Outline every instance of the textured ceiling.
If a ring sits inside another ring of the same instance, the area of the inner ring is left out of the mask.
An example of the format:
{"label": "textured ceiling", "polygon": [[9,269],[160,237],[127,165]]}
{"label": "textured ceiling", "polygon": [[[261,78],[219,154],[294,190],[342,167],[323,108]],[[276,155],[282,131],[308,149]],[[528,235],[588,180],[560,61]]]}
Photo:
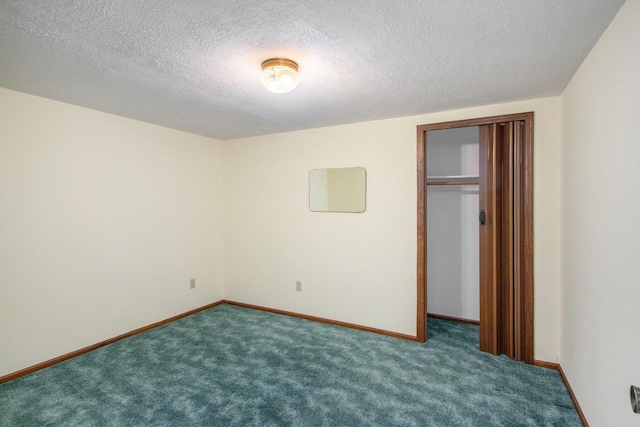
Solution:
{"label": "textured ceiling", "polygon": [[[624,2],[623,0],[221,0],[142,1],[126,0],[1,0],[0,5],[0,86],[220,139],[226,139],[408,115],[559,94]],[[259,81],[260,62],[273,56],[294,59],[300,66],[300,84],[293,92],[278,95],[266,91]]]}

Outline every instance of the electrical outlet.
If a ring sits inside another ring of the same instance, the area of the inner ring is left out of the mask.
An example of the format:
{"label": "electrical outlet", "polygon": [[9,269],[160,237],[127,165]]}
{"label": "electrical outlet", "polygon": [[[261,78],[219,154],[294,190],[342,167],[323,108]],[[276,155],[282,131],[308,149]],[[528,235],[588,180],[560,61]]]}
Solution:
{"label": "electrical outlet", "polygon": [[196,286],[196,280],[197,279],[193,278],[191,279],[190,280],[190,289],[194,289]]}
{"label": "electrical outlet", "polygon": [[300,281],[296,281],[296,291],[302,291],[302,282]]}

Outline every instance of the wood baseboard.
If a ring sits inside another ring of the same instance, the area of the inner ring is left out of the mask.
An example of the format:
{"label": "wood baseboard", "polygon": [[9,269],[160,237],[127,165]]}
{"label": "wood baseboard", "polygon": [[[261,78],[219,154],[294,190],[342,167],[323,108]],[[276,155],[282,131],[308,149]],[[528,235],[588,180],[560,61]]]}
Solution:
{"label": "wood baseboard", "polygon": [[[83,354],[126,338],[131,337],[188,316],[214,307],[222,304],[226,304],[294,317],[317,322],[359,330],[412,341],[418,341],[416,336],[408,335],[339,321],[266,307],[226,300],[221,300],[140,328],[66,354],[0,377],[0,384],[5,383]],[[590,427],[573,392],[566,376],[558,363],[534,360],[535,366],[551,369],[558,371],[572,400],[579,417],[584,427]],[[473,324],[478,324],[478,322],[453,317],[429,314],[428,316],[435,318]]]}
{"label": "wood baseboard", "polygon": [[214,307],[223,303],[222,300],[189,311],[172,317],[134,330],[106,340],[57,357],[0,377],[0,384],[2,384],[51,366],[102,347],[113,343],[123,339],[128,338],[180,319],[204,310]]}
{"label": "wood baseboard", "polygon": [[584,427],[590,427],[585,416],[581,409],[576,397],[572,390],[568,380],[562,369],[561,365],[558,365],[558,371],[569,393],[579,417]]}
{"label": "wood baseboard", "polygon": [[354,329],[378,334],[413,341],[417,341],[417,337],[409,335],[359,325],[350,323],[333,320],[319,317],[306,315],[298,313],[281,310],[260,306],[233,301],[225,300],[223,302],[227,304],[247,308],[283,315],[294,317],[317,322]]}
{"label": "wood baseboard", "polygon": [[449,316],[430,313],[427,313],[427,317],[443,320],[452,321],[479,326],[479,321]]}
{"label": "wood baseboard", "polygon": [[557,363],[549,362],[546,361],[534,360],[533,366],[541,367],[554,370],[559,371],[560,367],[561,366]]}
{"label": "wood baseboard", "polygon": [[37,364],[9,374],[0,377],[0,384],[2,384],[70,359],[81,355],[126,338],[128,338],[191,315],[214,307],[223,304],[227,304],[279,314],[339,326],[365,331],[407,340],[416,341],[416,337],[364,326],[296,313],[232,301],[225,300],[221,300],[210,304],[206,305],[172,317],[134,330],[106,340],[65,354]]}
{"label": "wood baseboard", "polygon": [[569,382],[560,364],[556,363],[548,362],[544,361],[534,360],[534,365],[540,367],[551,369],[558,371],[569,394],[579,417],[584,427],[590,427],[583,412],[582,411],[575,395],[573,392]]}

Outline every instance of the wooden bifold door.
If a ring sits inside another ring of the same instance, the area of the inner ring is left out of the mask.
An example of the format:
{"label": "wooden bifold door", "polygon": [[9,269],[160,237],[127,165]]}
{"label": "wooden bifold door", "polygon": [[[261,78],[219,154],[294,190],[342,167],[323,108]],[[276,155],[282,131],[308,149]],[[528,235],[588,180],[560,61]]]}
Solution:
{"label": "wooden bifold door", "polygon": [[427,248],[426,205],[427,151],[428,131],[477,126],[479,133],[479,203],[478,216],[479,238],[479,306],[480,350],[495,354],[504,354],[513,359],[533,363],[533,113],[521,113],[512,115],[418,126],[417,162],[418,180],[418,281],[417,340],[424,342],[427,338],[427,283],[426,264],[428,260]]}

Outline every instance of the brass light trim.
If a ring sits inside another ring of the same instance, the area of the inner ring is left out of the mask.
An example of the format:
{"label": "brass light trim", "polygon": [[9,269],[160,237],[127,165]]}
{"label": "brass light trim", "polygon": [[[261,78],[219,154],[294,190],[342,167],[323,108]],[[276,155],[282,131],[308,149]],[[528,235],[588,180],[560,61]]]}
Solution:
{"label": "brass light trim", "polygon": [[298,64],[291,60],[283,58],[272,58],[264,61],[261,66],[263,71],[269,67],[280,66],[284,66],[292,69],[298,72]]}

